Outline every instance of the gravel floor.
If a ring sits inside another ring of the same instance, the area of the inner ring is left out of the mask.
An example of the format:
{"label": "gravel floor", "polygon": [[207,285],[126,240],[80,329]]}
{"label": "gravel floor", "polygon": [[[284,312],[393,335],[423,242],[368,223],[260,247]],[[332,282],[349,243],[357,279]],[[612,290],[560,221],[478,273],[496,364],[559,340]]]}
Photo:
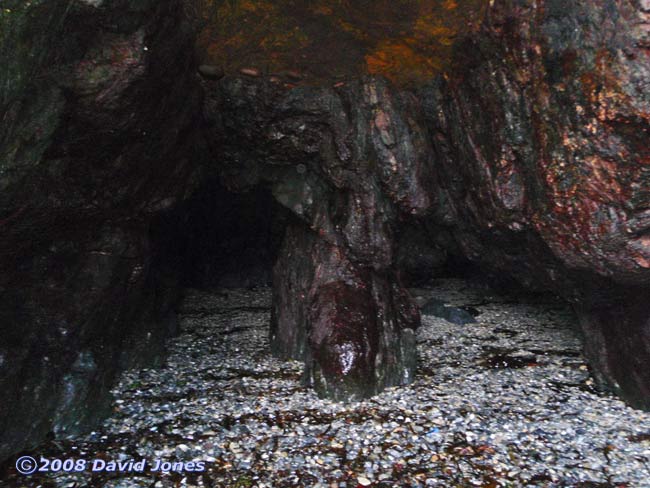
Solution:
{"label": "gravel floor", "polygon": [[568,487],[650,487],[650,414],[628,408],[620,400],[597,392],[582,355],[572,315],[563,304],[547,299],[517,299],[500,295],[460,280],[439,280],[429,288],[411,290],[421,304],[433,297],[473,313],[478,323],[458,325],[425,314],[419,334],[420,371],[414,385],[388,391],[365,402],[342,404],[321,400],[300,384],[301,363],[277,361],[268,354],[270,290],[214,292],[191,291],[182,308],[182,334],[171,341],[168,361],[164,369],[127,372],[115,391],[115,412],[102,429],[84,439],[51,443],[45,450],[47,456],[134,460],[206,463],[204,472],[173,471],[67,473],[11,478],[6,486],[141,487],[201,486],[212,487],[420,487],[521,486]]}

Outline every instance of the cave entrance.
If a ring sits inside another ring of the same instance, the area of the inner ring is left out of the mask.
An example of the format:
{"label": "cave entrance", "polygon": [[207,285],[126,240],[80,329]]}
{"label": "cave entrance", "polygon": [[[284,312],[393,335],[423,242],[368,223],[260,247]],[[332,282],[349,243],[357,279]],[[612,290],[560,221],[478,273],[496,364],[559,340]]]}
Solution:
{"label": "cave entrance", "polygon": [[[271,291],[274,265],[281,258],[280,266],[289,269],[302,251],[296,247],[298,254],[288,257],[283,241],[296,217],[278,202],[267,187],[256,186],[244,192],[231,192],[216,179],[206,181],[183,203],[167,212],[154,227],[153,241],[159,246],[158,257],[179,281],[185,295],[180,309],[181,336],[192,337],[200,343],[210,337],[213,345],[205,347],[204,352],[227,358],[232,351],[227,344],[243,354],[224,361],[238,364],[225,369],[236,377],[262,379],[272,377],[268,370],[258,371],[252,361],[276,361],[269,352],[271,311],[283,297]],[[452,237],[439,228],[430,229],[421,221],[416,219],[401,224],[395,236],[395,258],[396,276],[420,309],[422,325],[418,340],[418,355],[423,359],[417,375],[436,377],[437,373],[431,365],[460,368],[516,369],[534,367],[544,362],[549,353],[568,358],[578,357],[580,348],[569,325],[567,330],[532,348],[525,348],[523,319],[532,315],[536,306],[543,306],[542,318],[559,313],[564,324],[575,324],[575,320],[564,302],[550,295],[537,295],[521,291],[520,287],[479,269],[458,255],[450,254]],[[279,376],[287,379],[304,378],[304,363],[298,360]],[[298,359],[308,351],[301,349],[288,354],[281,350],[273,352],[282,359]],[[301,311],[285,301],[281,306],[300,316]],[[347,298],[335,295],[330,297],[333,304],[339,298],[345,307]],[[346,350],[341,350],[340,358],[330,358],[335,362],[346,358]]]}
{"label": "cave entrance", "polygon": [[[228,191],[215,179],[202,185],[180,206],[170,211],[156,226],[154,240],[163,244],[161,256],[176,272],[185,291],[179,311],[181,322],[180,336],[172,340],[165,374],[172,373],[173,396],[193,398],[200,388],[236,396],[252,406],[256,395],[266,395],[280,403],[289,395],[313,396],[303,361],[269,349],[271,314],[279,298],[272,290],[274,264],[289,268],[283,243],[295,216],[277,202],[269,190],[261,186],[239,194]],[[486,388],[494,386],[484,372],[499,376],[517,370],[515,383],[529,381],[540,370],[538,381],[553,398],[562,399],[572,391],[595,392],[596,388],[582,356],[576,318],[567,303],[552,294],[533,293],[476,267],[461,257],[450,255],[444,247],[452,238],[438,228],[437,237],[421,222],[415,220],[402,226],[395,237],[397,275],[420,310],[422,322],[417,334],[417,375],[415,384],[442,384],[441,392],[462,377],[482,376]],[[342,349],[339,357],[330,358],[332,362],[345,361],[349,351]],[[347,298],[333,295],[332,304],[339,298],[345,307]],[[189,379],[196,372],[196,381]]]}
{"label": "cave entrance", "polygon": [[272,286],[272,270],[289,216],[282,206],[275,201],[269,191],[262,187],[256,187],[246,192],[236,193],[227,190],[217,180],[209,180],[200,186],[189,199],[162,217],[154,230],[154,240],[161,242],[161,257],[173,267],[183,288],[210,289],[252,288],[258,286]]}
{"label": "cave entrance", "polygon": [[[320,358],[320,363],[335,369],[331,375],[345,375],[359,355],[374,355],[387,366],[387,384],[406,384],[412,380],[415,369],[414,343],[395,350],[404,356],[409,369],[403,374],[371,344],[368,350],[359,348],[351,341],[384,341],[372,327],[383,317],[401,313],[398,307],[408,303],[407,314],[417,314],[401,285],[414,286],[425,284],[435,276],[447,276],[455,271],[446,268],[447,254],[428,234],[426,227],[415,221],[401,226],[395,237],[396,269],[374,277],[361,267],[326,269],[331,260],[340,258],[340,250],[319,237],[288,209],[281,205],[268,187],[258,185],[241,192],[230,191],[215,178],[204,181],[189,198],[162,214],[151,230],[157,267],[164,270],[184,290],[180,307],[180,334],[211,335],[238,348],[241,341],[251,344],[270,341],[271,353],[281,360],[299,360],[305,384],[316,387],[319,394],[339,399],[371,397],[383,389],[383,383],[377,384],[375,372],[362,370],[356,371],[353,386],[331,387],[324,379],[318,386],[319,373],[313,373],[309,360],[316,352],[311,347],[309,331],[314,327],[343,327],[347,335],[331,348],[332,355]],[[322,262],[327,273],[333,273],[316,295],[319,322],[313,327],[314,317],[309,315],[315,304],[307,298],[315,276],[313,266]],[[359,276],[374,288],[373,295],[367,291],[365,282],[354,283],[349,288],[345,280],[356,280]],[[384,347],[390,352],[393,343],[386,339]],[[241,332],[253,334],[245,339],[236,335]],[[255,352],[257,356],[269,350],[268,346]],[[413,342],[412,333],[405,340]],[[204,321],[197,327],[196,318]],[[333,311],[320,312],[330,306]]]}
{"label": "cave entrance", "polygon": [[[200,66],[191,54],[193,29],[180,22],[180,2],[24,2],[24,8],[2,9],[10,48],[0,53],[14,75],[3,98],[2,317],[9,331],[1,348],[2,384],[8,400],[0,444],[1,457],[42,439],[52,425],[56,433],[80,431],[95,423],[117,371],[158,353],[150,346],[162,343],[172,326],[160,320],[178,284],[197,290],[180,315],[193,317],[193,334],[175,337],[170,369],[122,391],[137,401],[153,386],[181,377],[170,389],[159,391],[164,401],[196,398],[206,384],[220,395],[219,385],[236,378],[229,396],[251,387],[272,389],[267,373],[249,367],[207,338],[255,332],[233,345],[256,345],[278,305],[283,344],[279,352],[305,352],[310,383],[331,399],[369,398],[393,387],[413,384],[417,352],[430,371],[420,370],[420,378],[432,378],[419,393],[456,391],[461,401],[476,393],[486,369],[531,371],[518,391],[531,392],[540,407],[549,399],[560,408],[569,389],[587,388],[590,379],[573,338],[559,349],[554,304],[544,314],[518,300],[504,300],[454,280],[421,287],[415,297],[427,318],[416,336],[421,318],[405,287],[409,267],[422,276],[438,265],[433,251],[412,249],[432,237],[403,220],[418,217],[450,229],[473,261],[532,278],[575,302],[587,337],[586,348],[600,376],[636,405],[648,407],[648,229],[646,172],[639,170],[647,155],[643,139],[647,119],[634,90],[646,79],[637,55],[645,48],[644,30],[633,27],[648,13],[636,3],[622,10],[616,24],[596,21],[611,18],[610,4],[589,8],[580,2],[559,16],[556,7],[535,12],[519,2],[205,0],[207,26],[199,40]],[[195,195],[167,212],[165,206],[185,197],[192,175],[204,171],[246,173],[245,183],[270,185],[236,195],[203,178]],[[607,92],[617,93],[619,83],[630,103],[607,100],[613,110],[601,117],[603,99],[593,96],[592,75],[607,67]],[[480,397],[475,406],[487,418],[495,414],[492,404],[513,405],[508,397]],[[193,160],[205,142],[213,150],[212,166]],[[248,293],[271,282],[271,267],[279,270],[272,297],[267,286],[260,295]],[[254,347],[248,366],[265,360],[268,351]],[[209,355],[213,360],[200,371],[182,368]],[[482,318],[478,326],[455,322],[457,315]],[[478,34],[455,45],[464,25]],[[454,56],[459,62],[447,76],[438,77]],[[57,29],[41,29],[43,20],[56,19]]]}

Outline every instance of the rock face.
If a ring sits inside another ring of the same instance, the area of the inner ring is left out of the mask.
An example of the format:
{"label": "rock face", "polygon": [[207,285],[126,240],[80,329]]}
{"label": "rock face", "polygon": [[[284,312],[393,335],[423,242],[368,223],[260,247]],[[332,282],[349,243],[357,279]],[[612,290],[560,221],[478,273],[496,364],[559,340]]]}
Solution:
{"label": "rock face", "polygon": [[220,160],[216,170],[232,189],[241,191],[251,186],[264,185],[271,188],[274,198],[294,214],[274,271],[274,309],[271,337],[274,351],[281,356],[306,360],[308,381],[322,394],[338,399],[353,399],[371,396],[387,386],[410,382],[414,373],[414,330],[419,322],[419,311],[399,282],[395,265],[395,232],[402,219],[424,213],[429,205],[427,186],[431,149],[417,120],[418,106],[412,95],[393,93],[384,81],[370,78],[336,89],[302,87],[288,91],[263,78],[227,78],[216,84],[206,83],[205,118],[211,128],[209,140]]}
{"label": "rock face", "polygon": [[[315,354],[332,324],[356,320],[318,298],[319,274],[345,276],[351,290],[328,291],[338,304],[349,294],[348,310],[363,309],[351,303],[368,303],[354,288],[373,280],[349,269],[360,266],[376,269],[415,268],[405,256],[395,257],[395,240],[414,255],[428,238],[434,241],[423,257],[444,249],[533,289],[552,289],[575,304],[585,335],[585,348],[601,380],[638,407],[648,407],[650,378],[646,365],[650,351],[647,308],[640,297],[647,295],[650,249],[647,245],[649,185],[647,137],[650,100],[644,88],[648,81],[648,8],[642,3],[492,1],[481,30],[456,44],[452,71],[417,90],[415,99],[405,91],[390,94],[374,80],[333,90],[302,87],[286,92],[263,80],[227,80],[208,99],[205,112],[214,125],[214,143],[227,163],[223,174],[234,188],[260,184],[272,186],[275,197],[298,217],[300,223],[289,232],[276,271],[276,308],[273,337],[277,352],[318,364],[326,362]],[[332,363],[343,363],[346,339],[334,339],[326,355]],[[364,228],[374,229],[370,240],[357,230]],[[378,161],[377,168],[365,169],[367,161]],[[400,99],[387,110],[385,100]],[[351,343],[361,344],[368,330]],[[360,376],[373,377],[368,366]],[[370,356],[375,343],[366,341]]]}
{"label": "rock face", "polygon": [[650,306],[647,302],[650,282],[650,218],[650,155],[648,141],[650,130],[650,50],[650,4],[633,1],[494,1],[482,30],[457,46],[455,68],[446,79],[431,84],[421,92],[435,153],[436,199],[432,220],[453,232],[457,252],[488,268],[513,276],[526,285],[554,290],[576,304],[584,332],[587,353],[599,376],[634,405],[650,408],[650,369],[644,366],[650,363]]}
{"label": "rock face", "polygon": [[184,23],[179,1],[128,1],[103,6],[103,2],[37,1],[8,0],[0,13],[0,63],[3,67],[3,81],[0,90],[0,354],[0,458],[39,442],[50,431],[61,437],[86,430],[103,417],[110,405],[109,388],[122,367],[157,363],[162,359],[163,341],[176,327],[169,308],[176,298],[175,273],[162,253],[164,241],[150,238],[153,219],[187,191],[192,159],[190,135],[201,97],[191,68],[192,30]]}

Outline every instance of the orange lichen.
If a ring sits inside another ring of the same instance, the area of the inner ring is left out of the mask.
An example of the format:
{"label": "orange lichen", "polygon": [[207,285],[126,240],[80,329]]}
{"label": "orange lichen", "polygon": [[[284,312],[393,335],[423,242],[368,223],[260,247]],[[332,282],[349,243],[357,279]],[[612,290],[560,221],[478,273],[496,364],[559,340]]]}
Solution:
{"label": "orange lichen", "polygon": [[366,57],[367,66],[370,73],[381,74],[397,82],[421,81],[430,78],[447,67],[451,57],[451,47],[456,37],[468,29],[468,21],[481,13],[480,2],[476,2],[473,8],[469,4],[464,11],[457,11],[458,4],[452,0],[446,0],[441,4],[437,2],[422,2],[419,8],[418,14],[412,26],[410,35],[378,43],[374,52],[369,53]]}
{"label": "orange lichen", "polygon": [[186,0],[198,2],[202,18],[206,20],[205,27],[199,37],[199,49],[204,62],[221,66],[227,72],[235,72],[243,66],[256,66],[264,72],[281,72],[285,70],[298,70],[306,74],[305,81],[320,81],[345,77],[355,77],[366,73],[381,74],[398,83],[418,82],[427,79],[448,67],[451,57],[451,46],[455,38],[477,25],[485,10],[487,0],[384,0],[362,1],[340,0],[230,0],[223,2],[208,0]]}
{"label": "orange lichen", "polygon": [[333,15],[334,13],[333,9],[331,7],[324,5],[318,5],[313,8],[313,12],[314,14],[323,15]]}
{"label": "orange lichen", "polygon": [[440,69],[440,65],[435,61],[417,53],[409,46],[406,40],[401,42],[397,41],[388,41],[379,45],[373,53],[366,55],[365,60],[366,60],[368,72],[372,74],[381,74],[395,80],[399,80],[405,75],[412,79],[418,80],[430,78]]}

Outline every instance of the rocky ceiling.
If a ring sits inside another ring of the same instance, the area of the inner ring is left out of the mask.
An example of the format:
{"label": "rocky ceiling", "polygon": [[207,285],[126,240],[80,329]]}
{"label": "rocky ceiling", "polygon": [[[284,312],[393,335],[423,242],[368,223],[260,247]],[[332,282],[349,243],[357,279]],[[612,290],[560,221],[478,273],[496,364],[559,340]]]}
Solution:
{"label": "rocky ceiling", "polygon": [[479,27],[487,6],[484,0],[439,0],[429,1],[362,0],[290,1],[240,0],[220,2],[203,0],[199,7],[204,24],[197,42],[203,63],[221,66],[227,74],[236,74],[242,69],[255,69],[267,75],[281,75],[289,73],[290,83],[304,83],[339,82],[365,74],[382,75],[399,84],[421,83],[450,67],[451,53],[454,40]]}

